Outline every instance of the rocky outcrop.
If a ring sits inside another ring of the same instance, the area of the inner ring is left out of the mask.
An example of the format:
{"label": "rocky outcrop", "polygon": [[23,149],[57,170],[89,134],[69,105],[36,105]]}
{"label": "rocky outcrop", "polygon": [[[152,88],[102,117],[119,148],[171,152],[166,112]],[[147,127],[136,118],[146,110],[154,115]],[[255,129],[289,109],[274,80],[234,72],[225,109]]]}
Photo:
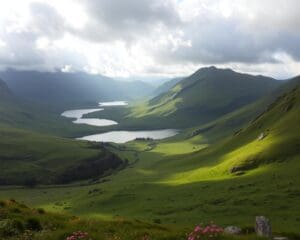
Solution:
{"label": "rocky outcrop", "polygon": [[255,230],[257,235],[263,237],[271,237],[272,235],[272,230],[270,220],[263,216],[256,216],[255,223]]}
{"label": "rocky outcrop", "polygon": [[238,235],[242,233],[242,232],[241,228],[240,228],[236,226],[229,226],[224,229],[224,233],[234,235]]}

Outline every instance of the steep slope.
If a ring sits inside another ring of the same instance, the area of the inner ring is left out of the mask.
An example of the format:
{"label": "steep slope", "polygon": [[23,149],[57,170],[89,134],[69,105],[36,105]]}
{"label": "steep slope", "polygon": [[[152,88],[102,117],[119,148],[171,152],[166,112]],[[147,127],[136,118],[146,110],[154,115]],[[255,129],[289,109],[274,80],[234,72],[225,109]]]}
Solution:
{"label": "steep slope", "polygon": [[139,106],[135,108],[130,116],[136,118],[137,121],[149,120],[149,122],[165,124],[165,126],[182,127],[189,127],[193,125],[206,123],[221,116],[253,102],[259,98],[269,93],[281,84],[281,82],[268,77],[258,76],[253,76],[246,74],[237,73],[229,69],[218,69],[214,67],[200,69],[191,76],[184,79],[174,86],[171,90],[156,97],[151,100],[145,105]]}
{"label": "steep slope", "polygon": [[[200,152],[196,155],[190,158],[193,162],[200,160],[198,166],[193,173],[191,171],[188,177],[184,175],[180,176],[182,181],[196,181],[196,179],[211,178],[225,178],[229,177],[233,174],[246,174],[259,169],[271,169],[273,164],[285,162],[286,163],[290,162],[295,168],[299,168],[300,150],[300,93],[300,78],[297,78],[298,84],[289,92],[279,96],[266,110],[253,120],[245,127],[231,136],[220,142]],[[187,160],[185,167],[188,168],[189,160]],[[205,168],[209,165],[209,169]]]}
{"label": "steep slope", "polygon": [[50,72],[22,71],[6,70],[8,71],[0,72],[0,76],[4,79],[12,91],[18,96],[29,100],[42,102],[57,106],[75,106],[109,100],[130,100],[147,96],[149,94],[153,92],[153,87],[145,83],[137,81],[131,82],[117,81],[113,79],[99,75],[92,75],[81,72],[76,73]]}
{"label": "steep slope", "polygon": [[189,134],[192,136],[203,135],[209,142],[213,142],[223,137],[225,137],[231,134],[239,132],[241,128],[245,127],[251,121],[256,117],[263,113],[278,97],[289,92],[300,84],[300,77],[297,77],[287,80],[276,89],[265,96],[252,103],[242,107],[219,118],[210,122],[191,129]]}
{"label": "steep slope", "polygon": [[86,179],[96,178],[100,176],[110,169],[116,168],[123,163],[120,159],[100,145],[93,146],[93,144],[55,137],[22,130],[0,125],[0,163],[1,167],[0,172],[0,185],[8,185],[15,184],[20,185],[60,183],[66,183]]}
{"label": "steep slope", "polygon": [[154,94],[155,96],[159,95],[168,91],[172,88],[178,83],[185,78],[181,77],[179,77],[177,78],[170,79],[170,80],[166,82],[161,85],[160,85],[154,90]]}

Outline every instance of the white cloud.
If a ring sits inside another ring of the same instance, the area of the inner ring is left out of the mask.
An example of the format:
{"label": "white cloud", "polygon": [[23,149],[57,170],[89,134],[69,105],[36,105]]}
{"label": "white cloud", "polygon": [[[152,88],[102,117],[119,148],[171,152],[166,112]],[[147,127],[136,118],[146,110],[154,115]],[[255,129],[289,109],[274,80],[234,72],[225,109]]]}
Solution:
{"label": "white cloud", "polygon": [[214,64],[220,66],[232,67],[238,70],[254,73],[264,73],[279,77],[290,76],[299,72],[300,52],[299,44],[300,38],[300,16],[298,12],[300,2],[296,0],[279,0],[275,2],[270,0],[168,0],[164,1],[156,0],[109,0],[21,0],[0,1],[0,68],[11,67],[26,69],[53,70],[58,68],[64,71],[75,71],[80,70],[120,77],[160,75],[164,76],[185,75],[201,66]]}

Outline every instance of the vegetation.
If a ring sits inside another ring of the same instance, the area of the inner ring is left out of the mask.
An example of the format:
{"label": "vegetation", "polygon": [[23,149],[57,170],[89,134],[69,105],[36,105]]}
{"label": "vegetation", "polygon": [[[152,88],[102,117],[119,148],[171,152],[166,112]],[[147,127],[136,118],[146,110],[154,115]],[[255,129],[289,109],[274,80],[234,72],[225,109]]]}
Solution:
{"label": "vegetation", "polygon": [[[299,201],[300,197],[300,153],[299,149],[300,135],[299,120],[300,112],[300,79],[296,78],[267,94],[274,87],[273,80],[266,79],[270,84],[269,90],[263,90],[251,100],[245,100],[242,106],[231,107],[224,101],[217,110],[224,109],[222,114],[211,115],[212,120],[200,120],[194,119],[186,123],[189,127],[173,138],[157,141],[150,139],[140,139],[124,144],[94,144],[66,139],[14,128],[3,124],[0,127],[0,146],[6,146],[0,148],[1,177],[8,179],[16,179],[26,187],[3,186],[0,190],[0,199],[13,198],[41,210],[27,209],[25,214],[19,203],[5,202],[0,205],[10,217],[0,213],[0,221],[6,226],[13,229],[11,238],[25,234],[33,234],[34,239],[65,239],[80,231],[88,234],[91,239],[186,239],[198,223],[209,224],[211,220],[223,227],[230,225],[239,226],[244,232],[253,229],[254,217],[258,215],[267,216],[271,221],[275,234],[287,236],[291,239],[299,239],[300,219],[295,213],[300,211]],[[98,114],[108,114],[121,119],[128,116],[119,127],[129,126],[137,128],[142,125],[134,125],[140,120],[135,113],[147,112],[147,109],[139,109],[135,106],[122,109],[110,108]],[[217,239],[257,239],[255,235],[246,235],[231,237],[221,234]],[[141,117],[145,126],[152,127],[156,122],[150,118]],[[118,169],[119,171],[93,172],[101,166]],[[171,114],[176,123],[187,117]],[[37,183],[71,183],[67,184],[42,186]],[[75,180],[94,178],[89,181],[73,182]],[[166,124],[162,121],[157,126],[162,127]],[[180,104],[173,109],[175,113],[179,108]],[[53,224],[56,228],[49,228],[48,224]],[[215,68],[207,70],[215,72]],[[217,106],[215,101],[211,107]],[[81,217],[71,217],[70,214]],[[110,165],[115,161],[116,165]],[[154,103],[157,99],[150,101]]]}

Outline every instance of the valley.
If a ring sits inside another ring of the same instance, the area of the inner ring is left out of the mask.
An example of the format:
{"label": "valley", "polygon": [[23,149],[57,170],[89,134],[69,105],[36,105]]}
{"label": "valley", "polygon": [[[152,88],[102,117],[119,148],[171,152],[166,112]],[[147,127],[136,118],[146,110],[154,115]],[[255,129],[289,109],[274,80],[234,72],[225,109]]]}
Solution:
{"label": "valley", "polygon": [[[214,221],[221,225],[237,225],[243,228],[250,227],[256,215],[264,215],[272,219],[272,227],[278,232],[299,234],[299,219],[294,213],[299,211],[299,152],[300,132],[299,125],[300,93],[299,78],[295,78],[278,87],[270,94],[260,98],[213,120],[177,130],[155,130],[153,126],[162,129],[166,123],[162,113],[160,125],[143,117],[143,126],[135,123],[142,120],[133,116],[140,110],[142,105],[122,102],[103,102],[90,108],[77,110],[68,110],[62,113],[63,120],[68,120],[70,125],[81,127],[96,127],[93,135],[83,137],[77,136],[77,140],[59,139],[30,133],[30,147],[24,147],[29,154],[36,154],[37,162],[31,162],[28,166],[24,165],[24,160],[32,157],[20,157],[14,164],[19,170],[10,170],[9,159],[17,159],[16,151],[24,156],[24,149],[14,150],[10,154],[7,148],[2,150],[2,165],[7,170],[0,175],[7,176],[6,181],[18,186],[4,186],[0,188],[0,199],[12,198],[31,206],[53,212],[78,215],[85,219],[113,222],[120,218],[185,229],[200,222]],[[30,177],[36,175],[34,186],[19,187],[18,173],[24,175],[27,171]],[[109,155],[108,171],[91,171],[97,166],[101,166],[106,161],[99,154],[99,149]],[[28,133],[12,129],[11,132],[2,130],[0,134],[14,137],[18,133],[22,140]],[[70,169],[58,177],[45,172],[47,181],[39,177],[41,171],[55,171],[56,175],[63,169]],[[88,161],[97,156],[102,159],[99,163],[91,162],[91,169],[86,168]],[[39,149],[40,153],[36,152],[35,146],[48,146]],[[13,154],[4,161],[3,155]],[[168,126],[173,127],[178,126],[171,121]],[[47,150],[46,159],[40,158]],[[64,156],[64,165],[61,164],[61,156]],[[15,146],[22,143],[10,142]],[[115,159],[115,165],[110,160]],[[75,167],[76,160],[79,165]],[[48,167],[44,168],[46,162]]]}

